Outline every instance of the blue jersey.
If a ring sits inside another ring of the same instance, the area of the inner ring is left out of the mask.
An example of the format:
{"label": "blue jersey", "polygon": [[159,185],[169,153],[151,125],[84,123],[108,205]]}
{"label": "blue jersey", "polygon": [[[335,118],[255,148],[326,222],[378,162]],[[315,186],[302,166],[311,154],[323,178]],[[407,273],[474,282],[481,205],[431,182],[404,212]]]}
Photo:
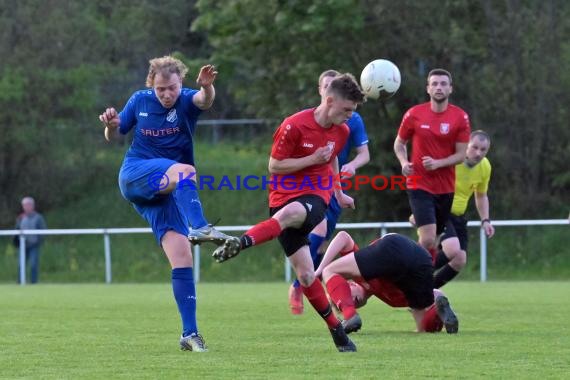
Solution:
{"label": "blue jersey", "polygon": [[193,144],[193,136],[196,124],[201,110],[193,104],[192,99],[197,90],[183,88],[179,97],[173,107],[169,109],[162,106],[155,94],[154,89],[141,90],[134,93],[120,113],[120,126],[119,130],[121,134],[127,134],[134,126],[135,130],[133,141],[125,156],[126,161],[130,158],[148,159],[159,158],[166,158],[180,163],[194,165]]}
{"label": "blue jersey", "polygon": [[346,123],[350,129],[350,133],[349,138],[346,143],[342,151],[338,154],[339,170],[349,161],[350,152],[353,147],[356,148],[368,144],[368,138],[363,121],[361,117],[357,112],[353,112],[352,116]]}

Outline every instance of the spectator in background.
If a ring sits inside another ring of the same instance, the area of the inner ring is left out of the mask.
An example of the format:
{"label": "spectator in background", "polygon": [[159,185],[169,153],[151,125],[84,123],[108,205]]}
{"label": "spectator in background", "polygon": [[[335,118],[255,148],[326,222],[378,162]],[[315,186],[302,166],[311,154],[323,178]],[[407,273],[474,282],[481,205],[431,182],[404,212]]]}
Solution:
{"label": "spectator in background", "polygon": [[[30,229],[47,229],[46,224],[42,215],[35,211],[35,200],[31,197],[24,197],[21,202],[23,213],[18,216],[16,222],[16,229],[21,229],[25,230]],[[40,248],[43,242],[43,238],[42,235],[25,235],[26,262],[31,269],[30,280],[31,283],[37,283],[38,281],[39,258],[40,252]]]}

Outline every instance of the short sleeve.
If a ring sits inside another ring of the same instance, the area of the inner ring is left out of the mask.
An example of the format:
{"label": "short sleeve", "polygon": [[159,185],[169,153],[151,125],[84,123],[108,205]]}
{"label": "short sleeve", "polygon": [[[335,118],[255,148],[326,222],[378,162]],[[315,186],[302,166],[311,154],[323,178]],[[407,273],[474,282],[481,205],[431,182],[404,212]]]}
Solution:
{"label": "short sleeve", "polygon": [[457,135],[456,142],[463,143],[467,143],[469,142],[471,130],[469,117],[466,112],[462,112],[461,119],[459,122],[459,127]]}
{"label": "short sleeve", "polygon": [[481,183],[478,185],[476,191],[481,194],[487,193],[491,175],[492,168],[488,160],[485,158],[483,162],[480,164],[484,164],[483,168],[482,179]]}
{"label": "short sleeve", "polygon": [[300,144],[301,134],[295,125],[291,124],[287,118],[276,131],[273,137],[273,143],[271,155],[274,159],[281,160],[290,158],[296,148]]}
{"label": "short sleeve", "polygon": [[194,115],[196,117],[203,111],[195,105],[193,101],[194,96],[200,91],[193,89],[184,88],[181,95],[184,103],[184,108],[188,111],[190,115]]}
{"label": "short sleeve", "polygon": [[399,128],[398,135],[403,140],[407,141],[411,139],[414,133],[414,118],[411,112],[411,110],[409,110],[404,116],[402,120],[401,124]]}
{"label": "short sleeve", "polygon": [[352,120],[353,127],[351,130],[350,137],[352,141],[352,145],[355,147],[359,147],[368,144],[369,139],[367,135],[364,123],[361,117],[358,113],[354,113],[353,122]]}
{"label": "short sleeve", "polygon": [[123,109],[119,114],[120,121],[119,132],[124,135],[128,133],[133,127],[136,123],[136,106],[139,96],[138,92],[131,96],[127,103]]}

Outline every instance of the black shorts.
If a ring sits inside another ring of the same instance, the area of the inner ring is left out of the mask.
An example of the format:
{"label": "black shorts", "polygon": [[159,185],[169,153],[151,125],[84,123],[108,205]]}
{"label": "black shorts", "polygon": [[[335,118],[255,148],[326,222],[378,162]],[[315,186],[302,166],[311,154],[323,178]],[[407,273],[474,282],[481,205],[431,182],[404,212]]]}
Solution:
{"label": "black shorts", "polygon": [[387,234],[381,239],[357,252],[354,256],[358,267],[364,279],[369,280],[377,278],[391,281],[403,292],[411,308],[420,309],[430,306],[434,302],[433,289],[433,267],[431,255],[423,248],[407,237],[397,234]]}
{"label": "black shorts", "polygon": [[441,241],[451,238],[455,237],[459,239],[460,246],[463,251],[467,252],[468,243],[467,220],[464,215],[458,216],[451,214],[446,224],[445,230],[442,236]]}
{"label": "black shorts", "polygon": [[448,218],[450,214],[454,193],[438,194],[433,194],[423,190],[418,189],[416,190],[407,190],[410,206],[415,219],[416,225],[419,227],[430,224],[436,224],[436,234],[438,235],[442,233],[445,227]]}
{"label": "black shorts", "polygon": [[316,195],[310,194],[291,199],[281,206],[270,208],[270,216],[272,216],[288,204],[295,202],[299,202],[305,207],[307,214],[306,218],[302,225],[298,228],[287,228],[282,231],[278,238],[278,239],[284,250],[287,257],[293,255],[297,250],[306,245],[309,245],[309,241],[308,236],[313,229],[324,219],[327,207],[327,205],[323,199]]}

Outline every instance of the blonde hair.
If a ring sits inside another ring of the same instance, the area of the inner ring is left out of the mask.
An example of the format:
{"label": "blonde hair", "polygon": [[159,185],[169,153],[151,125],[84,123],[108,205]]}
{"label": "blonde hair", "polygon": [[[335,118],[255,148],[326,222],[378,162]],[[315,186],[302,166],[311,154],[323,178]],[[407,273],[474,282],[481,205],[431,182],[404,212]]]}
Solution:
{"label": "blonde hair", "polygon": [[318,84],[320,86],[323,79],[327,77],[331,77],[333,78],[341,74],[340,73],[340,72],[330,69],[331,70],[327,70],[321,73],[319,77]]}
{"label": "blonde hair", "polygon": [[159,58],[154,58],[149,61],[150,64],[148,74],[146,80],[146,87],[153,87],[155,78],[158,73],[162,74],[165,78],[169,78],[171,74],[177,74],[182,81],[184,79],[188,71],[187,66],[180,60],[171,56],[164,56]]}

